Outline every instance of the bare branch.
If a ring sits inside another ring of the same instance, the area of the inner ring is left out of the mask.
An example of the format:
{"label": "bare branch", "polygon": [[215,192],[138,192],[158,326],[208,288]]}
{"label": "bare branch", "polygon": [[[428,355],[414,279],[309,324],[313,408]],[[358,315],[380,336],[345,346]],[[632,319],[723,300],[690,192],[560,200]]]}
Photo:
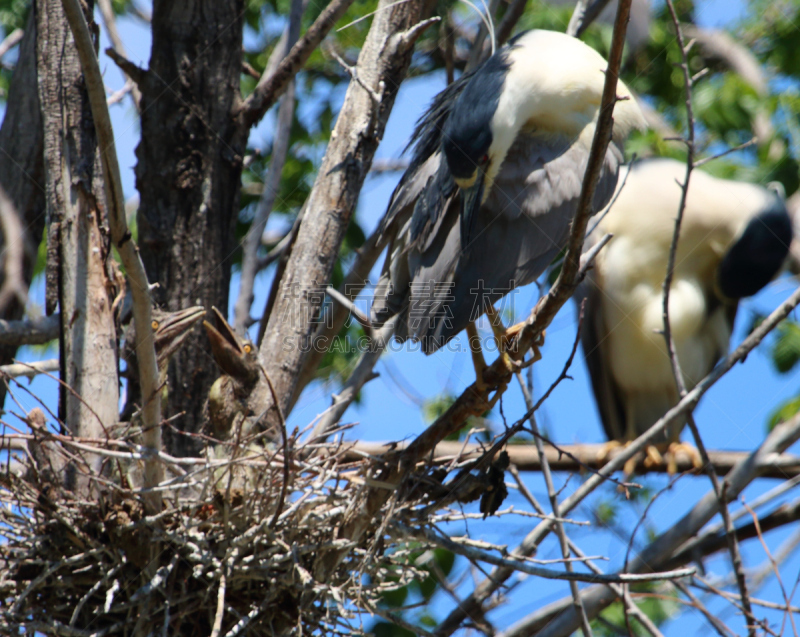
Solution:
{"label": "bare branch", "polygon": [[[616,459],[624,450],[614,448],[603,461],[597,459],[605,444],[559,444],[557,448],[545,445],[544,451],[551,470],[575,473],[587,468],[600,471],[606,463]],[[447,464],[455,460],[466,461],[480,457],[486,450],[481,444],[443,441],[436,445],[430,456],[430,461],[437,464]],[[800,456],[784,454],[774,454],[764,458],[763,464],[758,467],[760,477],[782,479],[800,477]],[[354,461],[367,455],[377,457],[395,450],[404,450],[410,443],[401,442],[354,442],[344,444],[346,460]],[[540,472],[542,468],[539,452],[534,444],[514,444],[507,447],[511,463],[521,471]],[[750,455],[747,451],[720,451],[708,450],[711,462],[719,473],[724,474]],[[666,461],[645,466],[642,458],[636,466],[636,473],[667,473],[668,465]],[[676,459],[678,472],[690,472],[695,470],[689,454],[679,450]]]}
{"label": "bare branch", "polygon": [[[762,341],[764,337],[800,303],[800,287],[765,320],[707,376],[648,430],[612,459],[595,475],[591,476],[562,503],[561,512],[564,516],[603,483],[607,476],[622,468],[627,460],[640,452],[675,422],[696,406],[703,394]],[[744,486],[757,476],[758,466],[769,454],[782,452],[800,436],[800,415],[789,423],[780,426],[781,432],[773,431],[761,447],[736,465],[725,479],[735,481],[730,497],[735,497]],[[459,607],[452,612],[439,628],[438,635],[449,635],[457,629],[465,617],[480,611],[482,603],[497,590],[510,575],[510,571],[500,568],[494,570]],[[659,539],[668,546],[658,545],[659,552],[650,556],[650,562],[636,562],[640,568],[675,548],[693,534],[716,513],[716,498],[712,504],[702,500],[704,518],[686,517]],[[543,522],[529,533],[515,551],[518,555],[531,555],[551,529],[551,522]],[[587,604],[586,591],[582,593],[589,617],[593,617],[614,599],[605,592],[593,591],[592,605]],[[578,628],[573,622],[575,618],[567,612],[563,621],[571,627],[567,633]],[[537,618],[546,616],[551,618],[552,606],[537,613]],[[557,606],[563,612],[564,606]]]}
{"label": "bare branch", "polygon": [[5,37],[5,38],[0,44],[0,60],[15,46],[20,43],[24,36],[24,31],[18,27]]}
{"label": "bare branch", "polygon": [[[358,62],[359,75],[362,81],[382,98],[379,105],[358,82],[350,82],[345,100],[312,191],[306,203],[306,210],[280,284],[280,290],[268,320],[264,339],[259,348],[259,358],[272,378],[285,414],[296,398],[299,379],[309,355],[308,345],[318,326],[310,320],[318,311],[359,193],[384,129],[400,84],[409,66],[415,39],[432,21],[420,21],[424,7],[423,0],[412,0],[391,6],[384,0],[375,16]],[[260,381],[250,398],[255,413],[265,413],[270,402],[269,393]],[[283,317],[298,317],[287,321]]]}
{"label": "bare branch", "polygon": [[[153,450],[152,456],[145,460],[145,487],[153,487],[162,481],[162,467],[156,458],[161,449],[161,389],[158,385],[158,372],[153,336],[150,293],[145,270],[127,225],[124,200],[113,132],[107,106],[102,78],[89,30],[78,0],[63,0],[63,5],[79,54],[90,99],[102,162],[107,207],[112,240],[119,253],[129,278],[133,300],[134,323],[139,341],[137,356],[144,403],[142,411],[144,430],[143,437],[145,444]],[[149,513],[161,512],[161,496],[157,493],[149,493],[145,499]]]}
{"label": "bare branch", "polygon": [[59,359],[50,359],[48,360],[26,363],[18,363],[0,366],[0,375],[10,378],[15,378],[23,376],[28,378],[32,378],[40,373],[49,372],[55,372],[59,370]]}
{"label": "bare branch", "polygon": [[[119,55],[119,59],[123,59],[127,57],[124,44],[120,36],[116,26],[116,21],[111,2],[111,0],[97,0],[98,5],[108,37],[112,44],[114,51]],[[133,81],[130,87],[130,91],[136,110],[140,111],[141,93],[136,85],[136,81],[133,77],[126,75],[127,78]]]}
{"label": "bare branch", "polygon": [[398,522],[392,524],[401,532],[404,537],[417,537],[475,561],[480,561],[512,569],[512,570],[547,579],[577,582],[628,583],[679,579],[693,574],[697,570],[693,567],[658,573],[653,572],[643,575],[626,573],[608,574],[597,574],[556,571],[534,566],[517,558],[513,553],[511,559],[505,558],[456,542],[425,527],[415,529]]}
{"label": "bare branch", "polygon": [[[681,194],[669,255],[667,270],[663,286],[663,313],[664,335],[674,377],[680,396],[685,397],[687,390],[677,355],[675,343],[672,334],[669,313],[669,300],[681,227],[687,199],[691,174],[694,167],[695,141],[695,123],[692,100],[693,79],[690,75],[688,54],[689,46],[685,44],[681,27],[672,0],[666,0],[676,33],[682,57],[681,68],[684,78],[688,134],[686,141],[687,150],[686,171],[684,181],[680,184]],[[714,467],[711,464],[692,412],[687,412],[687,420],[704,466],[719,501],[720,512],[726,527],[731,559],[742,599],[750,637],[756,637],[756,622],[749,600],[741,556],[726,501],[727,482],[720,486]]]}
{"label": "bare branch", "polygon": [[[240,333],[244,333],[250,323],[250,310],[254,297],[253,290],[255,278],[258,271],[258,251],[265,228],[279,191],[283,169],[287,157],[295,105],[294,80],[291,79],[280,103],[272,147],[272,154],[265,184],[249,229],[242,243],[243,250],[239,293],[234,308],[234,329]],[[288,27],[287,25],[284,60],[298,40],[303,12],[303,0],[292,0]]]}
{"label": "bare branch", "polygon": [[295,44],[273,73],[262,75],[253,92],[244,102],[239,110],[238,117],[243,128],[248,129],[258,122],[286,89],[290,81],[334,25],[351,5],[354,0],[332,0],[325,8],[304,35]]}
{"label": "bare branch", "polygon": [[41,345],[57,339],[60,322],[60,314],[16,321],[7,321],[0,318],[0,346]]}

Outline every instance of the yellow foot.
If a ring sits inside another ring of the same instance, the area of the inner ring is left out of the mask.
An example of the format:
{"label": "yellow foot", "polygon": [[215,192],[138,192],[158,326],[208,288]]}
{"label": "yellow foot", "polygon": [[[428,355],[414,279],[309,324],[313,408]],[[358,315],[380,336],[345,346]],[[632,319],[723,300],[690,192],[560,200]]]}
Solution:
{"label": "yellow foot", "polygon": [[677,456],[680,452],[688,455],[695,469],[702,469],[703,465],[702,459],[698,450],[693,446],[687,443],[677,442],[669,443],[667,450],[664,454],[667,460],[667,472],[672,475],[677,472]]}
{"label": "yellow foot", "polygon": [[482,393],[486,390],[486,385],[483,376],[487,366],[480,344],[480,338],[475,325],[472,321],[467,326],[466,330],[472,359],[474,369],[476,376],[475,384],[478,391]]}

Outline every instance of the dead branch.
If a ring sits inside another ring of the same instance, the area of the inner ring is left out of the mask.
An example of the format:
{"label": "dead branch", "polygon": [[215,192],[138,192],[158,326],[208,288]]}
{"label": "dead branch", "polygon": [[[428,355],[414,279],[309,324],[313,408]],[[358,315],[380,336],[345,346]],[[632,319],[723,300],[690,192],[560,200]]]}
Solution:
{"label": "dead branch", "polygon": [[[305,206],[306,211],[284,273],[259,351],[259,358],[272,379],[282,402],[281,407],[286,414],[296,395],[299,379],[306,361],[317,325],[312,319],[319,314],[325,290],[360,191],[381,137],[400,84],[409,66],[415,40],[432,21],[420,21],[426,9],[422,0],[390,5],[384,0],[379,7],[359,57],[358,72],[362,82],[382,98],[378,105],[371,94],[356,82],[351,82],[317,178]],[[254,413],[265,414],[271,403],[265,384],[260,381],[250,398]]]}
{"label": "dead branch", "polygon": [[[695,407],[701,396],[737,363],[762,341],[764,337],[800,303],[800,288],[782,304],[706,377],[648,430],[612,459],[595,475],[588,478],[562,505],[562,515],[566,514],[599,486],[612,473],[621,469],[628,460],[641,451],[661,434],[671,424]],[[482,603],[492,595],[512,573],[496,568],[488,579],[484,580],[463,603],[461,607],[452,611],[439,628],[438,635],[449,635],[458,628],[465,617],[480,611]],[[750,480],[756,477],[756,464],[763,462],[765,457],[775,452],[782,453],[789,445],[783,446],[783,438],[775,438],[774,430],[759,449],[736,465],[726,478],[728,480],[744,467],[751,471]],[[514,552],[520,555],[531,555],[551,529],[550,522],[539,525],[530,532]],[[800,417],[792,420],[800,438]],[[587,607],[590,618],[595,616],[599,609],[592,610]],[[688,527],[677,527],[676,533],[685,531]],[[731,492],[730,497],[735,497],[739,490]],[[608,599],[602,607],[614,600]],[[712,509],[709,518],[716,512]]]}
{"label": "dead branch", "polygon": [[[691,174],[694,168],[695,140],[695,123],[692,100],[693,80],[689,69],[688,48],[685,42],[679,21],[672,0],[666,0],[675,30],[682,57],[681,69],[684,77],[685,101],[687,116],[688,135],[685,141],[687,149],[686,171],[684,181],[680,184],[681,194],[669,255],[667,270],[663,286],[663,314],[664,336],[675,382],[680,396],[685,397],[687,390],[677,355],[675,343],[672,334],[669,313],[669,300],[682,221],[689,189]],[[719,501],[720,512],[726,527],[731,561],[739,588],[750,637],[756,637],[756,621],[751,608],[741,557],[726,499],[727,483],[720,484],[713,466],[710,461],[693,415],[690,411],[687,415],[687,421],[704,466]]]}
{"label": "dead branch", "polygon": [[325,8],[304,35],[294,45],[273,73],[262,75],[253,92],[243,103],[237,115],[241,127],[248,130],[259,121],[285,90],[290,80],[298,71],[334,25],[343,15],[353,0],[332,0]]}
{"label": "dead branch", "polygon": [[[612,449],[604,460],[597,460],[604,444],[559,444],[557,448],[545,446],[545,455],[552,471],[579,473],[587,468],[599,470],[608,462],[615,460],[622,453],[622,449]],[[481,444],[443,441],[436,445],[431,455],[431,461],[436,464],[446,464],[454,460],[465,461],[477,459],[487,450]],[[784,480],[800,477],[800,456],[784,454],[775,454],[765,457],[759,468],[759,477]],[[354,462],[366,455],[377,457],[395,450],[404,450],[410,443],[402,441],[390,443],[370,442],[344,443],[345,458]],[[521,471],[538,472],[543,469],[539,453],[534,444],[511,444],[506,447],[511,463]],[[724,451],[708,450],[710,460],[720,474],[725,474],[751,454],[746,451]],[[646,466],[641,458],[636,466],[636,474],[667,473],[668,466],[666,461]],[[689,454],[679,451],[676,458],[678,472],[696,472]]]}
{"label": "dead branch", "polygon": [[55,372],[59,370],[59,361],[57,358],[29,363],[19,363],[0,366],[0,375],[10,378],[24,377],[31,378],[41,373],[48,372]]}
{"label": "dead branch", "polygon": [[[157,453],[161,451],[161,389],[158,385],[158,372],[153,336],[150,291],[144,267],[127,225],[124,201],[113,133],[101,75],[91,36],[78,0],[63,0],[63,5],[79,54],[89,96],[102,161],[107,209],[112,240],[118,251],[129,278],[133,301],[134,322],[139,342],[137,352],[140,379],[144,401],[142,416],[144,428],[143,438],[145,443],[153,452],[153,456],[145,461],[145,488],[151,488],[160,483],[162,478],[162,466],[157,460]],[[146,505],[150,513],[161,512],[161,495],[151,493],[145,496]]]}
{"label": "dead branch", "polygon": [[8,346],[37,345],[44,344],[57,339],[60,322],[60,314],[16,321],[7,321],[0,318],[0,346]]}
{"label": "dead branch", "polygon": [[[119,58],[127,58],[124,44],[120,36],[116,26],[116,20],[110,0],[97,0],[98,5],[108,37],[112,44],[114,50],[119,56]],[[129,88],[137,113],[140,109],[141,93],[136,85],[134,78],[125,74],[127,79],[133,81]]]}
{"label": "dead branch", "polygon": [[[295,102],[294,80],[291,79],[280,103],[272,147],[272,154],[265,184],[249,229],[242,243],[243,250],[239,293],[234,308],[234,330],[243,334],[250,325],[250,309],[254,298],[253,289],[256,275],[258,271],[258,251],[265,228],[279,191],[282,173],[288,152]],[[288,25],[286,29],[286,41],[284,47],[284,60],[299,38],[303,9],[303,0],[292,0]]]}
{"label": "dead branch", "polygon": [[[719,502],[713,490],[704,495],[691,510],[637,555],[630,563],[630,572],[642,572],[661,568],[681,545],[698,532],[719,511]],[[767,454],[781,453],[800,438],[800,414],[788,422],[778,425],[758,448],[746,459],[736,465],[726,478],[730,486],[728,492],[729,498],[736,498],[748,484],[757,477],[757,466]],[[548,637],[567,636],[578,627],[577,619],[571,611],[571,597],[541,609],[526,619],[524,629],[514,633],[515,637],[534,634]],[[590,587],[582,591],[583,601],[590,619],[595,617],[601,610],[614,601],[615,595],[606,587]]]}
{"label": "dead branch", "polygon": [[669,572],[649,573],[643,576],[627,573],[607,574],[554,571],[531,565],[525,561],[518,559],[512,554],[511,559],[497,556],[488,552],[465,545],[437,533],[431,529],[425,527],[417,528],[411,528],[399,522],[395,522],[391,525],[398,529],[403,537],[419,538],[466,557],[474,561],[479,561],[501,566],[546,579],[595,583],[600,582],[608,584],[615,583],[630,583],[650,581],[659,581],[683,578],[694,574],[695,568],[677,569]]}
{"label": "dead branch", "polygon": [[0,44],[0,60],[15,46],[20,43],[24,36],[24,31],[18,27],[5,37],[5,38]]}

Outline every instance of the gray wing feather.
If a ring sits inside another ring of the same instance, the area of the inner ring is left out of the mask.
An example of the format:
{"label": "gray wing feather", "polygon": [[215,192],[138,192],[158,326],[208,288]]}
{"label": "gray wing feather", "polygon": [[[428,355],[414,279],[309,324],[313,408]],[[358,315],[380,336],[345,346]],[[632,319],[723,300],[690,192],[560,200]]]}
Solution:
{"label": "gray wing feather", "polygon": [[[625,412],[623,398],[620,388],[615,381],[609,364],[610,358],[608,335],[602,304],[602,292],[597,271],[593,267],[579,287],[574,297],[579,309],[581,301],[585,300],[584,317],[581,332],[581,341],[596,403],[607,438],[613,440],[624,441],[626,436]],[[588,239],[586,243],[594,243]]]}
{"label": "gray wing feather", "polygon": [[[487,303],[495,303],[513,288],[528,284],[540,275],[565,244],[577,205],[589,151],[566,139],[533,135],[519,137],[510,150],[490,193],[475,219],[471,244],[465,252],[460,245],[459,216],[460,202],[457,194],[444,203],[428,227],[429,231],[411,236],[407,256],[410,290],[403,303],[405,327],[397,335],[423,339],[423,349],[428,353],[435,351],[483,313]],[[622,156],[618,148],[612,143],[607,151],[593,205],[595,213],[607,204],[613,193]]]}

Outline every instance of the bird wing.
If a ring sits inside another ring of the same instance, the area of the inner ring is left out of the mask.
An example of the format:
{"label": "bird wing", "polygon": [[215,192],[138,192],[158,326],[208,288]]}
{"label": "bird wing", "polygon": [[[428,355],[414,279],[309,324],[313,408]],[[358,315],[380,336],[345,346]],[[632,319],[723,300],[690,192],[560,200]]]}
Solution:
{"label": "bird wing", "polygon": [[[411,286],[409,321],[410,336],[429,337],[427,351],[435,351],[483,313],[487,303],[495,303],[507,293],[536,279],[565,245],[580,194],[589,150],[569,138],[555,136],[521,135],[512,146],[475,221],[468,250],[462,251],[458,221],[460,206],[457,195],[446,201],[432,223],[429,215],[426,233],[417,233],[408,257]],[[593,210],[598,211],[606,205],[614,192],[622,152],[612,143],[608,147],[593,203]],[[420,207],[425,205],[420,199],[412,219],[412,228]]]}
{"label": "bird wing", "polygon": [[[579,308],[581,303],[585,300],[583,324],[580,335],[594,395],[604,430],[608,439],[622,441],[626,439],[626,422],[623,396],[620,388],[614,378],[610,363],[608,331],[602,306],[602,293],[599,280],[600,276],[596,268],[592,268],[576,292],[575,300]],[[595,243],[588,239],[586,243]]]}

